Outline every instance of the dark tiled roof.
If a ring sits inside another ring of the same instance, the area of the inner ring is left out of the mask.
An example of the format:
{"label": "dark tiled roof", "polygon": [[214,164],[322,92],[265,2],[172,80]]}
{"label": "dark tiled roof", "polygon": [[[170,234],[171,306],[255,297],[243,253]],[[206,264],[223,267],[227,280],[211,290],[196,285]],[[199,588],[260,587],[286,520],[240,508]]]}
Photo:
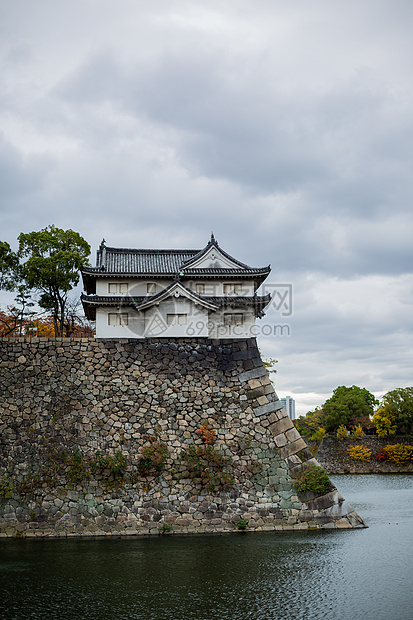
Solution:
{"label": "dark tiled roof", "polygon": [[[135,306],[138,310],[140,304],[152,298],[148,296],[107,296],[87,295],[81,294],[81,300],[84,308],[85,314],[90,320],[95,320],[95,315],[96,307],[101,306],[121,306],[126,307]],[[268,294],[264,296],[226,296],[219,297],[197,296],[199,299],[222,306],[252,306],[256,312],[260,312],[267,306],[271,299],[271,295]]]}
{"label": "dark tiled roof", "polygon": [[[81,300],[83,304],[95,306],[102,305],[112,305],[129,306],[138,305],[145,301],[149,301],[155,297],[145,296],[109,296],[87,295],[81,294]],[[228,305],[245,305],[264,306],[268,304],[272,298],[270,294],[263,296],[225,296],[220,297],[204,296],[196,296],[207,302],[212,302],[221,306]]]}
{"label": "dark tiled roof", "polygon": [[247,269],[251,269],[249,266],[239,261],[230,255],[221,248],[220,247],[213,234],[212,233],[211,239],[203,250],[201,250],[194,256],[185,262],[186,263],[182,266],[190,268],[191,264],[197,261],[205,255],[211,247],[216,248],[223,255],[232,262],[238,265],[243,270]]}
{"label": "dark tiled roof", "polygon": [[81,294],[81,301],[86,304],[95,306],[100,305],[126,305],[130,306],[136,303],[140,303],[149,298],[144,296],[109,296],[87,295]]}
{"label": "dark tiled roof", "polygon": [[176,274],[182,264],[197,254],[199,250],[156,250],[122,249],[108,247],[98,251],[97,269],[104,265],[106,271],[111,273],[172,274]]}
{"label": "dark tiled roof", "polygon": [[[255,268],[244,264],[232,257],[221,249],[212,234],[210,241],[203,250],[181,250],[135,249],[106,247],[103,241],[97,252],[96,267],[85,266],[82,270],[82,275],[85,288],[89,294],[96,292],[96,277],[128,277],[129,275],[158,278],[175,276],[179,274],[183,277],[224,278],[254,278],[257,286],[270,274],[270,266]],[[191,268],[191,265],[198,261],[213,245],[233,263],[234,267],[226,268],[209,267],[205,268]]]}
{"label": "dark tiled roof", "polygon": [[264,296],[235,296],[209,297],[203,296],[203,299],[207,299],[213,302],[218,303],[222,306],[227,305],[251,305],[264,306],[268,304],[271,300],[271,296],[272,295],[268,294]]}
{"label": "dark tiled roof", "polygon": [[270,272],[270,267],[257,268],[247,267],[243,269],[214,268],[186,268],[183,270],[186,277],[198,275],[215,275],[220,276],[224,275],[235,276],[242,276],[246,275],[249,276],[257,274],[266,274]]}

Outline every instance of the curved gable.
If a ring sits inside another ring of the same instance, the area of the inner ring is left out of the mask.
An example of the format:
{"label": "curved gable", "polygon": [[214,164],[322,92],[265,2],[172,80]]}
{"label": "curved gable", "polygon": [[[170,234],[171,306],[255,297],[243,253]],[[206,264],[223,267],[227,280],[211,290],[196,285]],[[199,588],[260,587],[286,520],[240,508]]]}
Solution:
{"label": "curved gable", "polygon": [[160,303],[164,300],[170,297],[184,297],[196,304],[213,311],[219,307],[219,304],[201,297],[183,285],[179,282],[174,282],[158,294],[154,295],[140,303],[134,304],[135,308],[138,310],[145,310]]}

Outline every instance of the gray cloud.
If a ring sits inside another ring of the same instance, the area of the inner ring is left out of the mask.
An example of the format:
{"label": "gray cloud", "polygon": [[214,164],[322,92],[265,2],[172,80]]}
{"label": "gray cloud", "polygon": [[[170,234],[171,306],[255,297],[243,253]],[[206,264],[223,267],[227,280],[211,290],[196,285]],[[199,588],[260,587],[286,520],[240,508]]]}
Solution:
{"label": "gray cloud", "polygon": [[[0,7],[0,124],[1,237],[13,245],[20,231],[37,230],[51,223],[79,231],[95,248],[102,237],[119,246],[203,247],[213,229],[223,247],[248,264],[273,264],[272,281],[294,282],[295,304],[290,338],[259,336],[263,353],[279,358],[278,391],[295,394],[301,408],[322,402],[337,385],[357,383],[377,392],[411,383],[412,227],[412,155],[413,115],[410,60],[413,46],[410,30],[413,6],[408,0],[332,3],[326,0],[286,2],[265,0],[198,3],[187,0],[161,0],[152,4],[138,0],[123,0],[122,8],[108,0],[70,2],[16,0]],[[270,313],[265,320],[275,322],[280,318]]]}

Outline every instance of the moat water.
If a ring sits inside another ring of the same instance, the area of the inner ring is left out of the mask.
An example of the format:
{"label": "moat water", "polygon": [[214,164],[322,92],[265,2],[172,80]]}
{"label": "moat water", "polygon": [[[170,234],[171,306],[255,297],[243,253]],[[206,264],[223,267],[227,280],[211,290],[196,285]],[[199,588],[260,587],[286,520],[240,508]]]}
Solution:
{"label": "moat water", "polygon": [[209,620],[358,620],[411,620],[413,616],[413,476],[401,475],[361,476],[331,476],[337,487],[370,526],[366,530],[281,533],[237,533],[228,535],[194,536],[169,536],[146,538],[38,540],[0,540],[0,618],[7,620],[29,618],[70,619]]}

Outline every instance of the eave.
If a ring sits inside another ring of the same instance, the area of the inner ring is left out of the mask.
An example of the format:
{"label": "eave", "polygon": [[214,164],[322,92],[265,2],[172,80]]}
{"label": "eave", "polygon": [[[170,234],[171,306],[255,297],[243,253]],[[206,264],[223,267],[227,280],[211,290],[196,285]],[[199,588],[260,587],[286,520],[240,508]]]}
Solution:
{"label": "eave", "polygon": [[189,299],[194,303],[203,307],[209,310],[215,311],[219,308],[219,304],[204,296],[202,297],[186,287],[180,282],[176,281],[167,287],[162,291],[146,299],[145,302],[133,304],[137,310],[145,310],[152,306],[157,305],[169,297],[177,297],[175,298],[183,297]]}
{"label": "eave", "polygon": [[[151,307],[160,303],[169,296],[173,296],[176,289],[172,289],[172,284],[168,289],[169,294],[164,294],[167,293],[166,289],[159,294],[150,297],[144,296],[111,296],[81,295],[81,299],[86,317],[90,320],[96,320],[96,307],[132,307],[138,311],[143,311]],[[261,315],[271,299],[271,295],[259,296],[230,296],[212,297],[200,296],[180,285],[181,289],[185,289],[186,293],[191,293],[191,295],[185,293],[185,297],[202,306],[210,310],[214,311],[221,307],[245,308],[252,307],[256,316]]]}

